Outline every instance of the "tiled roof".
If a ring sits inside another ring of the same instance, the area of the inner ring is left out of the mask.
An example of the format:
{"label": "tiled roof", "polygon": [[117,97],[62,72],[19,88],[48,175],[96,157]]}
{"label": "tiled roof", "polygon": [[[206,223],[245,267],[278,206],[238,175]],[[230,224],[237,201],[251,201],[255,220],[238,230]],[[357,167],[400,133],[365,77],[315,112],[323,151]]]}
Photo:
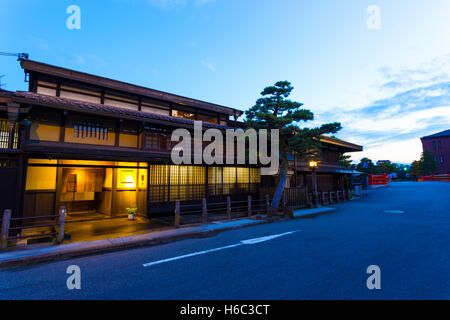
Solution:
{"label": "tiled roof", "polygon": [[450,137],[450,129],[446,129],[448,130],[445,130],[441,132],[436,133],[428,136],[422,137],[422,139],[432,138],[445,137]]}
{"label": "tiled roof", "polygon": [[[128,119],[138,121],[158,122],[159,121],[172,123],[176,125],[194,126],[194,121],[192,120],[156,114],[142,111],[133,110],[101,104],[53,96],[21,91],[15,92],[0,91],[0,96],[5,96],[10,97],[15,102],[27,104],[33,104],[65,110],[69,110],[94,114]],[[362,146],[356,145],[333,137],[322,136],[321,141],[325,143],[332,144],[351,149],[351,151],[362,151]],[[203,122],[202,125],[207,128],[228,129],[236,129],[233,127]],[[239,122],[236,127],[240,127]]]}
{"label": "tiled roof", "polygon": [[73,80],[119,91],[171,102],[179,104],[211,111],[232,115],[235,113],[242,115],[242,111],[213,103],[169,93],[124,82],[94,75],[78,71],[34,61],[20,59],[22,68],[26,71],[33,71],[54,76]]}
{"label": "tiled roof", "polygon": [[[144,121],[148,120],[149,121],[156,120],[170,122],[177,124],[182,124],[190,126],[194,124],[194,120],[185,119],[162,115],[141,111],[133,110],[112,106],[64,98],[34,93],[32,92],[17,92],[12,94],[12,98],[17,102],[35,104],[61,109],[107,115],[117,117],[129,118],[133,120]],[[203,123],[203,127],[209,127],[213,128],[226,129],[231,127],[208,123]]]}

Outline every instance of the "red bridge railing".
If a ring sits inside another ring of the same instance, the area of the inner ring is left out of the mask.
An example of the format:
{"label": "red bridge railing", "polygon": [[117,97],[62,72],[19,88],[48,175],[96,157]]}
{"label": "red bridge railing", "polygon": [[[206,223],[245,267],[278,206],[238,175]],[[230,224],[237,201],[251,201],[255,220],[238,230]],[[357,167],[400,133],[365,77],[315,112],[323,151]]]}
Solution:
{"label": "red bridge railing", "polygon": [[380,175],[375,175],[369,174],[369,185],[387,185],[387,181],[388,177],[386,174]]}
{"label": "red bridge railing", "polygon": [[422,181],[446,181],[450,182],[450,174],[439,174],[441,175],[437,175],[423,176],[421,180]]}

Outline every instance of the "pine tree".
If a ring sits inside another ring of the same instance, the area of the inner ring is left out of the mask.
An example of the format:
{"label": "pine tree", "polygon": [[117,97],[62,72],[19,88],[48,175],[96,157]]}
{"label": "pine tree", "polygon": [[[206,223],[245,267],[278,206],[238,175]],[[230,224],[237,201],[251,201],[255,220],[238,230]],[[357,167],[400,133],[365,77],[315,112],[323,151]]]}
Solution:
{"label": "pine tree", "polygon": [[256,129],[279,129],[279,148],[281,160],[279,172],[280,179],[271,205],[272,213],[277,209],[286,183],[286,173],[288,162],[288,154],[295,154],[297,159],[302,158],[308,159],[319,157],[321,148],[320,135],[325,134],[335,133],[341,129],[341,124],[336,122],[325,124],[319,127],[313,128],[300,128],[299,123],[303,121],[309,121],[314,119],[314,114],[309,110],[302,108],[303,104],[299,102],[293,101],[288,99],[293,89],[290,82],[286,81],[279,81],[272,86],[266,87],[261,93],[262,97],[258,99],[253,107],[249,108],[246,112],[246,122],[252,127]]}

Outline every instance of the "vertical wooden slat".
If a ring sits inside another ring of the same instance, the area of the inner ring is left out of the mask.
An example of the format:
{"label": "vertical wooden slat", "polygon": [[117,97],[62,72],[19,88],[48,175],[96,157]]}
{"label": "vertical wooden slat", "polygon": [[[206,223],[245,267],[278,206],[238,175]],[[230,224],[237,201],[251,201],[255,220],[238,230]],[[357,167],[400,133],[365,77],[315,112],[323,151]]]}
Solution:
{"label": "vertical wooden slat", "polygon": [[180,201],[178,200],[176,200],[175,205],[175,222],[174,220],[175,227],[179,227],[180,223]]}
{"label": "vertical wooden slat", "polygon": [[1,248],[3,249],[7,247],[8,241],[9,230],[11,214],[11,210],[9,209],[5,209],[3,213],[2,223],[0,236],[1,238]]}
{"label": "vertical wooden slat", "polygon": [[65,221],[66,209],[66,207],[62,206],[61,206],[59,210],[59,226],[57,239],[58,243],[62,243],[64,240]]}
{"label": "vertical wooden slat", "polygon": [[208,219],[207,214],[208,214],[207,211],[207,203],[205,198],[203,198],[202,201],[202,222],[205,223],[206,223]]}

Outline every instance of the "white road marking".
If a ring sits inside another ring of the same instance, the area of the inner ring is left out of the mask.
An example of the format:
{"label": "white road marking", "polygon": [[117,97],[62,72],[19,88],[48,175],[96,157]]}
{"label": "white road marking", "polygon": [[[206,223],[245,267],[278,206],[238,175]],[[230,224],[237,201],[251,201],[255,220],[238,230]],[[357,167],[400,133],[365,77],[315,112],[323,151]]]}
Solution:
{"label": "white road marking", "polygon": [[173,261],[200,255],[227,249],[243,245],[251,245],[267,241],[287,235],[300,231],[299,229],[294,231],[287,232],[280,234],[273,235],[257,238],[244,240],[239,243],[222,247],[196,252],[184,255],[174,257],[166,259],[156,261],[143,264],[144,267],[147,267],[155,265]]}
{"label": "white road marking", "polygon": [[385,213],[404,213],[404,211],[396,210],[384,210]]}
{"label": "white road marking", "polygon": [[194,256],[206,254],[208,253],[226,249],[239,246],[243,244],[242,243],[238,243],[238,244],[231,245],[203,251],[196,252],[189,254],[184,255],[166,259],[161,260],[144,264],[143,265],[144,267],[148,267],[150,266],[164,263],[177,260],[186,258]]}
{"label": "white road marking", "polygon": [[294,233],[299,231],[301,230],[294,230],[296,231],[292,231],[280,234],[267,236],[263,237],[246,240],[241,241],[241,243],[246,244],[254,244],[267,241],[280,237]]}

